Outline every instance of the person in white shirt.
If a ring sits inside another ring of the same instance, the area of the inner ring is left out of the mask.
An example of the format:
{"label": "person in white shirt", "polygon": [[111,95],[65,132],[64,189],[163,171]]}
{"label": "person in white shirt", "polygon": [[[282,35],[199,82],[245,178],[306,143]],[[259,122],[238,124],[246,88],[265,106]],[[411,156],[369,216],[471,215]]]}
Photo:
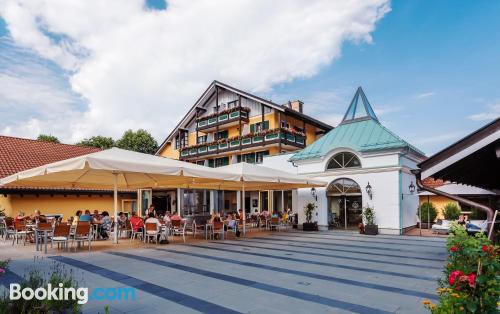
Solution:
{"label": "person in white shirt", "polygon": [[[161,224],[159,220],[155,217],[153,213],[149,213],[148,216],[149,217],[145,220],[145,224],[150,223],[155,223],[157,227],[157,231],[158,233],[161,227]],[[147,233],[150,234],[154,234],[154,231],[150,230],[147,230]]]}

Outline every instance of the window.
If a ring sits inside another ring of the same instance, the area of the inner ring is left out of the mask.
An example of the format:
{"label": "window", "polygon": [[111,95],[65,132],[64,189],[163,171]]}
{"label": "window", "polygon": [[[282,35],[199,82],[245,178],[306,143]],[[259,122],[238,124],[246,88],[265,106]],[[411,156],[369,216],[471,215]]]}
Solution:
{"label": "window", "polygon": [[260,132],[264,130],[268,130],[269,128],[269,122],[267,119],[266,121],[253,124],[250,125],[250,131],[251,133]]}
{"label": "window", "polygon": [[214,168],[214,159],[209,159],[208,162],[208,167]]}
{"label": "window", "polygon": [[342,178],[334,181],[327,187],[327,195],[352,195],[354,194],[359,195],[361,194],[361,190],[359,185],[354,181],[350,179],[346,178]]}
{"label": "window", "polygon": [[203,166],[205,165],[205,161],[204,160],[200,160],[195,162],[197,163],[195,164]]}
{"label": "window", "polygon": [[197,140],[197,144],[205,144],[207,141],[207,135],[202,135],[204,136],[198,136]]}
{"label": "window", "polygon": [[284,121],[281,121],[281,128],[288,128],[286,129],[290,128],[290,124]]}
{"label": "window", "polygon": [[230,109],[238,106],[237,103],[239,101],[235,100],[234,101],[228,102],[227,107],[228,105],[228,109]]}
{"label": "window", "polygon": [[184,147],[188,146],[188,140],[187,136],[185,136],[179,135],[179,136],[175,138],[175,148],[176,150]]}
{"label": "window", "polygon": [[361,167],[361,164],[358,158],[353,153],[347,152],[342,152],[333,156],[330,160],[327,165],[327,169],[331,169],[352,168]]}
{"label": "window", "polygon": [[256,155],[255,162],[260,164],[261,163],[263,162],[263,158],[264,156],[268,156],[269,155],[269,151],[259,151],[261,152],[256,152]]}
{"label": "window", "polygon": [[214,133],[214,138],[215,140],[222,139],[227,139],[228,137],[228,130],[224,130],[226,131],[221,131]]}
{"label": "window", "polygon": [[219,167],[229,165],[229,157],[222,157],[220,158],[216,158],[215,161],[215,167]]}

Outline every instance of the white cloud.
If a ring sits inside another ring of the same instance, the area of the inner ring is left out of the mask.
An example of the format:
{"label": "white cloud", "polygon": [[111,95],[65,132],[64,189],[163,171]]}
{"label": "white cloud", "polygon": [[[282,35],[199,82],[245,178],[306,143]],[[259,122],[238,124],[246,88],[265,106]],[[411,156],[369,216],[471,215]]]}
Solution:
{"label": "white cloud", "polygon": [[414,144],[424,145],[440,143],[446,142],[444,143],[450,144],[454,141],[459,139],[464,136],[465,136],[466,132],[448,132],[450,133],[435,134],[431,136],[427,136],[422,138],[419,138],[414,141]]}
{"label": "white cloud", "polygon": [[419,99],[431,97],[435,95],[437,93],[433,92],[427,92],[419,94],[415,97]]}
{"label": "white cloud", "polygon": [[[267,93],[277,84],[315,75],[321,68],[340,56],[341,46],[344,41],[371,42],[371,34],[376,24],[390,9],[387,0],[345,1],[318,0],[314,1],[269,1],[265,0],[219,1],[206,0],[190,1],[170,0],[166,11],[147,10],[142,0],[75,1],[55,0],[0,0],[0,14],[5,20],[12,38],[17,45],[34,50],[39,56],[55,62],[67,72],[72,91],[82,96],[89,103],[84,110],[75,109],[72,100],[68,101],[68,117],[58,125],[71,125],[66,132],[55,134],[73,141],[89,135],[102,134],[118,136],[127,128],[147,128],[158,140],[162,140],[212,80],[217,79],[252,92]],[[41,121],[40,127],[43,132],[45,127]],[[16,128],[7,124],[11,131]]]}
{"label": "white cloud", "polygon": [[500,116],[500,102],[496,103],[490,104],[486,107],[488,107],[487,111],[475,114],[468,116],[469,119],[475,121],[487,121],[499,118]]}

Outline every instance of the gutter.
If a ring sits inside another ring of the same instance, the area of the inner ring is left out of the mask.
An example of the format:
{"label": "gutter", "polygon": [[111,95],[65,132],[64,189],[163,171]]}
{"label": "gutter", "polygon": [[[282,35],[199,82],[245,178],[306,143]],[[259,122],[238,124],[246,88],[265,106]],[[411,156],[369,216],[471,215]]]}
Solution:
{"label": "gutter", "polygon": [[[468,205],[479,209],[487,213],[487,231],[489,231],[493,222],[494,211],[491,208],[464,198],[435,189],[426,186],[422,183],[421,178],[421,169],[415,169],[411,171],[416,176],[416,183],[418,188],[438,195],[443,196],[456,201],[460,203]],[[488,234],[491,241],[492,234],[492,233]]]}

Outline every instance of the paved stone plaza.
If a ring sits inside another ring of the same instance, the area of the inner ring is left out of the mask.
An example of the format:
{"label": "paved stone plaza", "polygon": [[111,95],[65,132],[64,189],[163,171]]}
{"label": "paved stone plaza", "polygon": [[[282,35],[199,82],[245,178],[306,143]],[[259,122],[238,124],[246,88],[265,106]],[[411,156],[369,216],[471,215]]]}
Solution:
{"label": "paved stone plaza", "polygon": [[425,299],[436,300],[437,280],[441,273],[446,256],[444,239],[381,235],[373,237],[346,232],[335,231],[316,233],[283,232],[243,239],[157,246],[153,244],[143,248],[90,252],[83,251],[56,256],[50,255],[43,258],[17,259],[13,261],[10,268],[12,272],[1,279],[4,286],[14,281],[35,263],[40,268],[53,267],[53,263],[61,263],[74,271],[74,276],[81,285],[89,288],[134,287],[136,291],[136,300],[90,301],[83,308],[85,313],[103,313],[107,304],[111,313],[277,313],[425,313],[421,301]]}

